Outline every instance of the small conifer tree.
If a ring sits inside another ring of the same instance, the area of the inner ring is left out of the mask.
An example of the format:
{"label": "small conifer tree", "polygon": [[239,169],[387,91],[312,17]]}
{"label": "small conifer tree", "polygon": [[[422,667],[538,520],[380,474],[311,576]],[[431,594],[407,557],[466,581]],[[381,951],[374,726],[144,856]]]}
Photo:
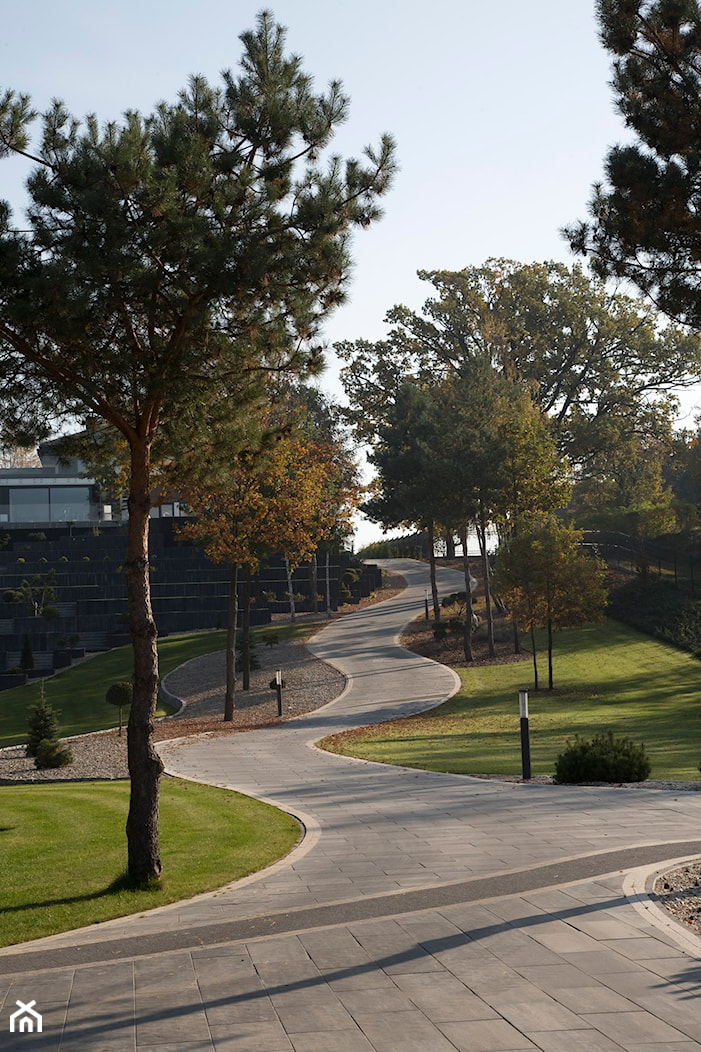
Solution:
{"label": "small conifer tree", "polygon": [[44,682],[43,678],[40,682],[40,695],[39,702],[29,708],[28,721],[28,739],[26,749],[26,755],[30,757],[36,757],[39,744],[42,740],[55,741],[59,738],[59,711],[55,710],[45,697]]}

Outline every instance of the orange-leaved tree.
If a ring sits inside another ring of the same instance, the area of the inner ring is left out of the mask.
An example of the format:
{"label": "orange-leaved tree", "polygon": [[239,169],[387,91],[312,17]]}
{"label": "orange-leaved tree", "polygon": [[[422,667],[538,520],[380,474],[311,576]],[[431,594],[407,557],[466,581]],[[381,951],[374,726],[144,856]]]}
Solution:
{"label": "orange-leaved tree", "polygon": [[[241,568],[249,575],[255,573],[265,560],[276,554],[284,554],[293,567],[311,557],[320,543],[339,531],[348,532],[351,514],[358,504],[360,491],[347,458],[334,443],[310,437],[301,430],[278,435],[267,448],[259,452],[242,454],[232,462],[228,471],[210,483],[192,482],[184,487],[183,499],[195,518],[181,529],[183,535],[201,544],[212,561],[231,566],[230,593],[227,622],[225,721],[233,720],[235,698],[235,649],[238,614],[238,576]],[[244,618],[249,612],[244,604]]]}

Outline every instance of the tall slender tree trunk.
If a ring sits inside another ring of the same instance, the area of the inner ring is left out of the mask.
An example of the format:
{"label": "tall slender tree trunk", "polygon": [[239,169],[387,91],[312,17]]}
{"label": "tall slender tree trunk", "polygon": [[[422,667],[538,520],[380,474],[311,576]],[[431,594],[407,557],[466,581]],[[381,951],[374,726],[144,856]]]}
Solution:
{"label": "tall slender tree trunk", "polygon": [[463,552],[463,568],[465,581],[466,599],[466,607],[464,637],[464,652],[466,661],[473,662],[473,655],[471,642],[472,636],[472,629],[473,609],[471,585],[471,577],[469,564],[468,545],[467,539],[468,533],[467,525],[462,525],[460,532],[460,536]]}
{"label": "tall slender tree trunk", "polygon": [[327,548],[326,555],[326,563],[325,567],[326,575],[326,594],[327,614],[327,618],[331,618],[332,613],[331,608],[331,599],[330,576],[330,552]]}
{"label": "tall slender tree trunk", "polygon": [[231,568],[230,587],[227,617],[226,664],[226,682],[224,716],[224,721],[233,721],[235,705],[235,684],[236,644],[238,613],[238,565],[232,564]]}
{"label": "tall slender tree trunk", "polygon": [[436,567],[434,543],[435,538],[434,533],[434,525],[431,521],[427,530],[429,554],[430,578],[434,618],[435,622],[440,620],[440,608],[436,577]]}
{"label": "tall slender tree trunk", "polygon": [[131,785],[130,802],[126,826],[128,853],[128,875],[135,884],[142,885],[159,878],[162,871],[159,846],[158,821],[160,782],[163,765],[153,745],[153,731],[159,681],[158,668],[157,631],[151,607],[149,565],[150,464],[150,440],[136,438],[130,446],[130,476],[128,536],[125,569],[130,632],[132,641],[134,669],[132,701],[127,731],[128,765]]}
{"label": "tall slender tree trunk", "polygon": [[480,499],[479,510],[479,516],[480,520],[478,533],[483,563],[483,568],[487,625],[488,653],[491,658],[495,657],[494,631],[491,596],[490,571],[487,549],[486,534],[486,516],[484,506],[484,502]]}
{"label": "tall slender tree trunk", "polygon": [[244,691],[250,690],[251,652],[251,636],[250,619],[251,597],[251,585],[250,570],[246,568],[244,583],[244,593],[242,617],[242,686]]}
{"label": "tall slender tree trunk", "polygon": [[553,638],[552,621],[549,617],[547,624],[548,654],[548,686],[551,691],[553,688],[553,664],[552,660],[553,644]]}
{"label": "tall slender tree trunk", "polygon": [[285,551],[284,558],[287,581],[290,610],[290,618],[293,623],[296,619],[296,611],[293,587],[293,583],[288,554]]}
{"label": "tall slender tree trunk", "polygon": [[538,670],[536,653],[535,634],[534,628],[532,625],[530,631],[534,674],[534,690],[538,692],[539,688]]}
{"label": "tall slender tree trunk", "polygon": [[455,542],[453,532],[449,529],[447,529],[445,538],[446,548],[446,558],[451,559],[455,559]]}
{"label": "tall slender tree trunk", "polygon": [[312,595],[312,609],[315,614],[318,613],[318,563],[317,554],[315,551],[311,558],[310,576],[310,580]]}

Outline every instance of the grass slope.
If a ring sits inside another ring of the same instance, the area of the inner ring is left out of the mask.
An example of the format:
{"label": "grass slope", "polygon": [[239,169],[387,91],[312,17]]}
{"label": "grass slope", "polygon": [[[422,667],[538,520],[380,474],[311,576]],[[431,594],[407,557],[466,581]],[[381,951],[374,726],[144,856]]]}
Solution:
{"label": "grass slope", "polygon": [[[554,669],[555,691],[529,692],[532,774],[553,774],[556,757],[577,732],[587,738],[604,729],[645,743],[652,765],[652,778],[697,779],[701,755],[701,664],[695,658],[661,642],[657,642],[617,622],[607,621],[602,625],[558,632],[555,642]],[[350,732],[326,740],[324,744],[331,751],[404,766],[468,774],[521,774],[518,691],[531,683],[532,668],[529,662],[459,669],[463,687],[451,701],[425,714]]]}
{"label": "grass slope", "polygon": [[[45,680],[45,696],[55,709],[60,710],[61,736],[65,737],[116,727],[118,721],[117,710],[105,701],[106,690],[112,682],[131,679],[133,666],[131,645],[100,654]],[[192,658],[224,649],[226,638],[225,631],[208,631],[179,636],[166,637],[158,642],[160,674],[162,678],[175,668]],[[39,700],[39,681],[24,686],[0,692],[0,748],[26,742],[27,708]],[[286,625],[257,629],[255,635],[261,645],[270,632],[279,638],[309,634],[318,627],[305,623],[297,625]],[[156,715],[165,715],[168,710],[161,706]]]}
{"label": "grass slope", "polygon": [[298,824],[289,816],[269,806],[228,791],[167,778],[162,783],[160,817],[160,842],[165,875],[162,888],[136,892],[120,887],[125,855],[124,827],[128,806],[128,782],[70,783],[1,787],[2,815],[0,819],[0,947],[149,909],[218,887],[260,869],[289,852],[300,837]]}

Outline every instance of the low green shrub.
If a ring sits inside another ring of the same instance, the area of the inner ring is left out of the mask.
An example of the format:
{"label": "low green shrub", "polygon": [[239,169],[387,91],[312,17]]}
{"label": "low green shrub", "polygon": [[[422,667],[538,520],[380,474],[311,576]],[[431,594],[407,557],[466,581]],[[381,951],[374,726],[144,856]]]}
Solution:
{"label": "low green shrub", "polygon": [[643,744],[637,744],[626,738],[615,738],[611,730],[588,740],[576,734],[574,742],[568,741],[566,750],[558,756],[555,769],[555,780],[561,784],[573,784],[583,782],[634,782],[643,781],[649,777],[651,766]]}
{"label": "low green shrub", "polygon": [[433,628],[433,636],[436,641],[442,640],[446,638],[448,630],[448,628],[445,624],[440,622],[435,622]]}

